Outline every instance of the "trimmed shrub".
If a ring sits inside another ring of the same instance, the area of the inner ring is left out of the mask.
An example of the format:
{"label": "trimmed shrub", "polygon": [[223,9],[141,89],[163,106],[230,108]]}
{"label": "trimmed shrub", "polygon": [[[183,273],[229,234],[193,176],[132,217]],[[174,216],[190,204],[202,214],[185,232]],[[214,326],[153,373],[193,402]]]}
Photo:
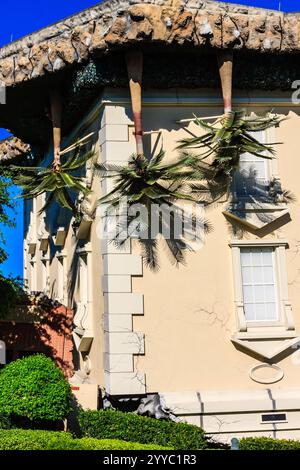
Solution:
{"label": "trimmed shrub", "polygon": [[255,438],[244,438],[240,440],[240,450],[256,450],[254,451],[261,450],[300,450],[300,442],[292,440],[282,440],[265,437],[259,437]]}
{"label": "trimmed shrub", "polygon": [[[11,430],[0,430],[0,450],[57,450],[69,448],[72,448],[73,440],[71,434],[62,432],[45,431],[39,430],[30,430],[15,429]],[[74,439],[74,446],[76,449],[76,443]]]}
{"label": "trimmed shrub", "polygon": [[26,358],[20,359],[7,365],[0,373],[0,412],[13,417],[24,418],[33,421],[55,421],[63,419],[67,416],[71,409],[71,390],[69,384],[65,379],[61,370],[56,366],[52,360],[41,354],[37,354]]}
{"label": "trimmed shrub", "polygon": [[80,444],[82,450],[172,450],[172,447],[165,447],[153,444],[143,444],[132,442],[128,442],[115,439],[105,439],[101,440],[93,438],[84,438],[75,440]]}
{"label": "trimmed shrub", "polygon": [[4,430],[0,431],[0,450],[85,450],[161,450],[168,449],[155,445],[147,445],[125,442],[114,439],[115,440],[99,440],[91,438],[74,439],[71,433],[36,430],[24,430],[16,429],[14,430]]}
{"label": "trimmed shrub", "polygon": [[184,423],[176,423],[172,421],[161,420],[140,416],[135,414],[109,410],[101,410],[99,411],[81,411],[79,414],[79,423],[82,435],[99,439],[118,439],[126,441],[137,442],[145,444],[153,444],[185,450],[206,449],[208,445],[202,429],[196,426]]}

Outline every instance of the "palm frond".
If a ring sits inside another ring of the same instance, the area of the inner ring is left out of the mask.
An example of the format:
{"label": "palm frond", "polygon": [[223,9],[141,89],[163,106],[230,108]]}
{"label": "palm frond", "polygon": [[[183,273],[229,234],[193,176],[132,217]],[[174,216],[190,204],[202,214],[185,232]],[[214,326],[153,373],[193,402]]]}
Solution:
{"label": "palm frond", "polygon": [[85,186],[82,178],[73,174],[84,166],[93,155],[92,151],[86,153],[82,155],[79,147],[74,155],[61,165],[59,169],[55,171],[52,166],[44,167],[24,167],[12,166],[13,183],[23,189],[22,198],[31,199],[40,195],[46,193],[46,201],[41,211],[42,212],[48,208],[55,201],[63,207],[68,209],[75,213],[76,209],[74,199],[74,195],[81,193],[85,195],[89,193],[90,189]]}
{"label": "palm frond", "polygon": [[145,265],[153,271],[158,271],[160,267],[159,265],[158,256],[158,240],[149,238],[150,239],[139,239],[139,243],[141,247],[143,260]]}
{"label": "palm frond", "polygon": [[199,118],[196,119],[196,124],[207,131],[206,133],[195,137],[183,139],[179,141],[178,148],[182,149],[191,148],[208,148],[204,154],[207,158],[213,152],[215,161],[219,161],[225,157],[233,162],[235,168],[237,160],[242,153],[248,152],[265,158],[270,157],[275,153],[272,145],[262,143],[249,133],[262,131],[279,124],[283,119],[277,116],[268,115],[261,117],[252,118],[248,116],[242,111],[233,111],[226,114],[221,121],[221,127],[208,124]]}
{"label": "palm frond", "polygon": [[[226,193],[229,189],[234,172],[240,167],[240,156],[245,153],[249,153],[259,158],[270,159],[274,158],[275,153],[274,144],[260,142],[255,136],[255,133],[265,130],[271,127],[279,125],[283,119],[278,116],[269,114],[262,116],[257,116],[253,117],[248,115],[243,111],[232,111],[224,116],[213,124],[209,124],[199,118],[195,118],[195,122],[205,133],[200,135],[180,140],[177,147],[184,150],[192,149],[201,151],[198,159],[199,173],[202,172],[202,180],[206,180],[206,187],[211,196],[214,201]],[[203,195],[203,187],[192,186],[193,194],[196,194],[198,189]]]}
{"label": "palm frond", "polygon": [[[190,186],[203,178],[203,173],[198,165],[197,157],[186,152],[180,155],[174,160],[166,161],[165,154],[162,150],[149,160],[140,155],[132,155],[126,165],[122,166],[109,165],[105,163],[96,167],[102,177],[113,177],[115,185],[112,190],[100,198],[99,203],[108,205],[115,208],[124,197],[129,208],[137,203],[143,206],[147,211],[148,217],[152,207],[160,207],[165,206],[171,208],[179,202],[187,201],[193,203],[198,203],[199,198],[195,197]],[[140,236],[136,237],[142,247],[144,261],[151,269],[155,269],[158,264],[157,250],[158,242],[156,237],[165,234],[162,218],[160,214],[158,231],[153,237],[150,233],[151,219],[144,220],[140,217],[134,221],[140,226]],[[172,237],[166,241],[170,254],[177,264],[184,261],[184,252],[189,248],[183,239],[176,240]],[[133,219],[128,217],[124,226],[119,228],[119,233],[127,233],[129,237],[133,236],[129,229]],[[172,214],[169,225],[173,226],[174,218]]]}

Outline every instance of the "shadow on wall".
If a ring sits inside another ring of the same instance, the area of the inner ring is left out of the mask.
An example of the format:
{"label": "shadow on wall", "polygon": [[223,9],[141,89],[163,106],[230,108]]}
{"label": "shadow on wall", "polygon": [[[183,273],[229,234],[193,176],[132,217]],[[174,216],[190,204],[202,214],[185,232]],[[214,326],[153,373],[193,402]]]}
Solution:
{"label": "shadow on wall", "polygon": [[51,310],[36,321],[0,321],[0,339],[6,343],[7,363],[23,357],[38,353],[42,353],[54,360],[57,365],[61,368],[67,378],[73,376],[73,360],[72,355],[73,351],[72,330],[72,321],[73,315],[72,311],[61,306]]}

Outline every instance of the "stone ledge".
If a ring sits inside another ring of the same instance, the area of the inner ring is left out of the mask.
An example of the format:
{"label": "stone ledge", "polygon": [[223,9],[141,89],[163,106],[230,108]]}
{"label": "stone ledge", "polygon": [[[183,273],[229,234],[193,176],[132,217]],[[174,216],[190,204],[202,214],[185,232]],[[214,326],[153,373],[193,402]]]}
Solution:
{"label": "stone ledge", "polygon": [[30,145],[24,143],[19,139],[15,137],[11,137],[7,139],[0,141],[0,162],[5,163],[3,162],[8,161],[15,158],[24,156],[26,154],[31,151]]}
{"label": "stone ledge", "polygon": [[209,1],[191,0],[149,0],[141,3],[134,0],[111,0],[82,12],[56,24],[32,34],[4,47],[0,51],[0,82],[7,86],[18,84],[44,75],[48,73],[60,71],[71,65],[136,43],[141,44],[158,43],[164,45],[187,45],[197,47],[229,48],[281,53],[300,51],[300,30],[299,15]]}

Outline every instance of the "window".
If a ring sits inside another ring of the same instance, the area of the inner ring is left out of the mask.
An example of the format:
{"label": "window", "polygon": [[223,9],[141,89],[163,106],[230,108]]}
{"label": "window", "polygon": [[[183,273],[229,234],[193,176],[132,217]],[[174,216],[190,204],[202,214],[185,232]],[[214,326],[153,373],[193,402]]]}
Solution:
{"label": "window", "polygon": [[235,310],[237,322],[237,334],[247,335],[276,334],[290,334],[295,328],[291,304],[289,300],[286,264],[286,250],[289,244],[285,239],[243,240],[236,239],[229,242],[232,250]]}
{"label": "window", "polygon": [[[268,191],[270,180],[270,161],[267,159],[253,155],[249,153],[245,153],[240,156],[240,169],[235,173],[234,182],[234,192],[236,197],[266,197]],[[256,133],[251,133],[255,138],[261,142],[265,142],[265,137],[263,132],[254,132]]]}
{"label": "window", "polygon": [[42,289],[45,294],[48,294],[49,292],[49,262],[47,259],[43,259],[42,262]]}
{"label": "window", "polygon": [[29,290],[32,292],[36,292],[37,290],[37,286],[36,267],[36,262],[34,261],[30,261],[30,269],[29,286]]}
{"label": "window", "polygon": [[63,303],[64,299],[64,290],[65,292],[64,286],[65,282],[64,267],[64,257],[58,257],[58,269],[57,288],[57,296],[59,301]]}
{"label": "window", "polygon": [[91,338],[93,338],[93,319],[92,296],[92,278],[91,251],[90,244],[86,244],[84,247],[77,250],[78,258],[77,285],[75,299],[76,313],[74,317],[74,322],[75,328],[73,331],[74,338],[77,349],[84,351],[89,347]]}
{"label": "window", "polygon": [[89,287],[88,282],[88,278],[87,259],[87,255],[83,254],[79,256],[79,262],[78,283],[79,297],[81,304],[82,302],[85,306],[88,301],[89,294],[88,289]]}
{"label": "window", "polygon": [[278,308],[277,289],[275,265],[275,255],[273,247],[258,247],[256,248],[242,248],[240,253],[242,277],[242,283],[245,317],[247,322],[278,321]]}

